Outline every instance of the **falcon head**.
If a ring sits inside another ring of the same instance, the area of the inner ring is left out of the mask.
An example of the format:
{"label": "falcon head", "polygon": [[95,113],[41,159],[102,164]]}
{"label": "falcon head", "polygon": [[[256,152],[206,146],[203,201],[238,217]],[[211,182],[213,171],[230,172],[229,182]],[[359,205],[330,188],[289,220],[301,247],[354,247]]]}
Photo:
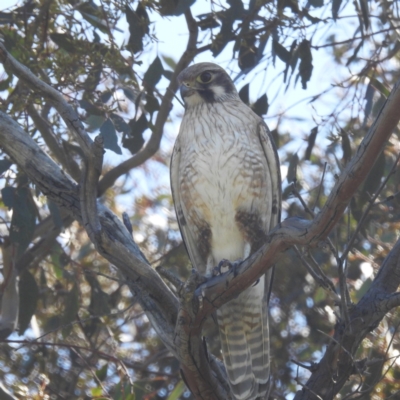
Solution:
{"label": "falcon head", "polygon": [[238,98],[237,91],[231,79],[224,69],[215,64],[206,62],[196,64],[187,68],[180,73],[177,78],[180,85],[180,89],[181,95],[185,103],[186,107],[192,107],[200,104],[207,103],[211,104],[217,102],[221,102],[230,98]]}

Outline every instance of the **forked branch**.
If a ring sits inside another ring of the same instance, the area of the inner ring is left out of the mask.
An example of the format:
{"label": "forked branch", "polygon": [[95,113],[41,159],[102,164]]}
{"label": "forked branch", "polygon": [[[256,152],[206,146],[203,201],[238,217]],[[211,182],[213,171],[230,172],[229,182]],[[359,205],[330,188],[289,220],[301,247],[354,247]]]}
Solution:
{"label": "forked branch", "polygon": [[[60,208],[82,222],[89,223],[96,235],[95,240],[99,252],[119,269],[126,279],[132,291],[136,294],[154,327],[169,350],[176,354],[184,366],[184,375],[193,391],[198,389],[198,398],[208,392],[210,385],[218,392],[223,393],[224,389],[216,375],[209,371],[202,375],[198,366],[209,365],[206,351],[199,341],[204,320],[214,311],[251,285],[272,266],[283,251],[293,245],[314,246],[325,239],[342,216],[351,198],[369,172],[399,121],[400,85],[398,81],[375,122],[361,144],[356,154],[338,179],[323,209],[311,222],[293,218],[283,222],[272,231],[263,247],[235,270],[214,278],[200,285],[197,289],[191,287],[181,308],[185,315],[189,315],[188,323],[174,331],[178,313],[178,301],[159,276],[145,260],[125,226],[110,210],[100,204],[87,192],[97,180],[99,174],[95,158],[89,168],[93,176],[86,176],[86,187],[80,197],[77,187],[22,129],[19,125],[4,113],[0,113],[0,143],[4,150],[26,173],[42,192],[58,204]],[[394,294],[400,281],[399,264],[400,246],[398,242],[386,259],[370,290],[349,313],[349,319],[352,329],[341,321],[337,325],[334,337],[328,347],[326,353],[302,391],[297,394],[296,399],[314,399],[316,395],[328,399],[338,392],[354,369],[353,356],[360,342],[370,330],[375,328],[390,307],[398,304],[398,297]],[[33,90],[49,98],[78,138],[86,155],[92,150],[93,142],[88,138],[74,110],[59,93],[36,77],[8,54],[0,43],[0,61]],[[182,334],[188,354],[181,353],[183,346],[175,341],[176,333]],[[92,206],[82,208],[82,199]],[[194,360],[196,368],[191,370],[190,360]],[[194,298],[187,302],[193,292]],[[332,370],[336,377],[332,381]]]}

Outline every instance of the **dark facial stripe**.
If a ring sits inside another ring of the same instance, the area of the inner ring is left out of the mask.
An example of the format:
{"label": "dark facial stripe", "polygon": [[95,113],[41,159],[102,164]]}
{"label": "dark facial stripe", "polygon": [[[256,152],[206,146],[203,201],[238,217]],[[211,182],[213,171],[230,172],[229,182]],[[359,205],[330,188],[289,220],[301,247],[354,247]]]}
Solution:
{"label": "dark facial stripe", "polygon": [[198,92],[201,97],[202,97],[205,102],[209,103],[213,103],[215,102],[215,98],[214,93],[212,90],[213,89],[206,89],[204,90],[199,90]]}
{"label": "dark facial stripe", "polygon": [[234,92],[235,88],[233,84],[229,78],[226,74],[219,71],[212,71],[216,74],[213,80],[210,84],[202,84],[202,90],[198,90],[199,95],[202,97],[205,102],[209,103],[213,103],[217,100],[213,91],[213,87],[222,87],[225,94],[230,94]]}
{"label": "dark facial stripe", "polygon": [[218,86],[223,87],[226,94],[230,94],[234,92],[235,88],[233,84],[229,78],[225,73],[217,73],[212,83],[213,86]]}

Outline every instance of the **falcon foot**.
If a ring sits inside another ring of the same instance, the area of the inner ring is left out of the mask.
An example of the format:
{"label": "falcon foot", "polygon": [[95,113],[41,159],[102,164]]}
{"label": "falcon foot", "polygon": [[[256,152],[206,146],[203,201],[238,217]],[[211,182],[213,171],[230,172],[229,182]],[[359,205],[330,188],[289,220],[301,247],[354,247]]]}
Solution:
{"label": "falcon foot", "polygon": [[228,271],[232,270],[235,278],[238,274],[237,269],[241,263],[243,261],[241,260],[237,260],[233,262],[232,262],[228,260],[224,259],[219,262],[219,264],[213,270],[213,276],[217,276],[222,274]]}

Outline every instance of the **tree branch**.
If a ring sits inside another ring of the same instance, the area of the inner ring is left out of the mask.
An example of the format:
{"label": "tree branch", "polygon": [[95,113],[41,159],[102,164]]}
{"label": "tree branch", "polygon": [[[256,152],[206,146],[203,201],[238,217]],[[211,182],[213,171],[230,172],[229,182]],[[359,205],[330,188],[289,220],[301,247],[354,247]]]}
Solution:
{"label": "tree branch", "polygon": [[[326,203],[320,213],[310,222],[291,217],[280,224],[270,234],[265,245],[250,258],[246,260],[235,270],[209,280],[196,289],[192,287],[185,297],[194,294],[194,301],[186,301],[182,310],[189,318],[182,334],[187,341],[184,345],[188,351],[188,355],[178,354],[180,361],[193,359],[199,374],[193,373],[188,360],[184,366],[185,371],[190,370],[194,385],[189,385],[200,395],[207,393],[209,384],[204,380],[213,379],[211,372],[202,373],[196,366],[206,366],[206,351],[202,350],[199,339],[204,320],[214,311],[251,285],[275,263],[281,252],[293,245],[314,246],[326,238],[342,216],[350,200],[371,169],[399,120],[400,80],[394,87],[378,117],[359,147],[356,154],[338,179]],[[349,317],[352,330],[341,321],[337,325],[335,335],[317,369],[306,384],[307,391],[297,395],[296,399],[316,398],[310,393],[315,393],[325,399],[331,398],[341,388],[352,372],[354,362],[352,357],[359,344],[366,334],[377,326],[387,309],[382,302],[397,289],[400,280],[399,265],[400,244],[398,242],[386,259],[378,275],[370,289],[357,305],[350,310]],[[159,276],[144,259],[126,228],[112,212],[102,205],[97,203],[100,232],[97,242],[98,252],[116,266],[126,279],[130,288],[136,295],[156,331],[169,349],[176,354],[175,333],[174,327],[177,316],[177,300]],[[22,129],[19,125],[4,113],[0,113],[0,143],[3,148],[38,186],[40,190],[75,218],[82,221],[81,205],[77,187]],[[27,85],[51,100],[70,128],[76,133],[85,155],[91,151],[93,142],[88,137],[74,111],[57,91],[42,82],[7,53],[4,46],[0,44],[0,60],[17,76],[24,80]],[[335,371],[335,380],[332,381],[331,371]],[[217,392],[222,389],[215,381]],[[186,17],[190,22],[191,15],[187,13]],[[159,143],[160,137],[153,140]]]}
{"label": "tree branch", "polygon": [[229,388],[224,386],[225,380],[220,383],[218,375],[213,375],[205,343],[202,336],[202,327],[203,321],[197,324],[196,312],[201,306],[201,299],[193,299],[193,293],[200,284],[207,280],[194,270],[192,274],[189,278],[181,291],[180,306],[176,328],[175,339],[178,354],[182,364],[182,374],[186,384],[196,399],[219,400],[224,400],[228,399]]}
{"label": "tree branch", "polygon": [[[125,279],[130,289],[138,299],[142,307],[147,314],[153,326],[169,350],[175,353],[175,346],[173,341],[175,322],[177,317],[178,301],[161,278],[146,261],[124,225],[111,211],[99,202],[97,206],[102,233],[103,242],[98,250],[106,259],[116,266]],[[82,223],[82,218],[78,188],[40,148],[31,137],[25,133],[19,125],[4,113],[0,112],[0,142],[3,149],[26,173],[42,192],[56,203],[63,210]]]}
{"label": "tree branch", "polygon": [[105,174],[99,184],[98,191],[100,195],[104,193],[108,187],[112,186],[117,179],[128,172],[132,169],[142,164],[151,157],[158,151],[162,136],[164,126],[170,112],[172,104],[172,100],[178,88],[177,77],[181,71],[187,67],[193,59],[197,53],[197,45],[198,29],[197,24],[191,13],[189,8],[185,13],[185,17],[189,32],[189,37],[186,49],[177,64],[174,72],[171,78],[170,83],[164,94],[157,116],[153,131],[151,136],[145,147],[129,159],[123,162]]}
{"label": "tree branch", "polygon": [[98,182],[102,169],[104,149],[103,144],[103,138],[99,134],[96,138],[89,152],[85,152],[85,156],[84,165],[80,187],[80,200],[83,223],[90,239],[95,245],[97,250],[98,244],[98,235],[101,229],[101,225],[98,217],[97,202],[97,188]]}
{"label": "tree branch", "polygon": [[82,149],[87,151],[90,149],[92,141],[84,129],[83,125],[79,119],[77,114],[71,105],[68,104],[61,93],[35,76],[27,67],[20,63],[8,53],[3,43],[0,42],[0,60],[6,69],[11,71],[16,76],[20,79],[31,89],[47,98],[59,113],[67,124],[68,128],[77,133],[77,140]]}
{"label": "tree branch", "polygon": [[[191,304],[193,309],[184,311],[192,317],[187,320],[186,335],[188,339],[187,348],[192,349],[190,354],[194,360],[198,354],[197,336],[206,318],[218,308],[232,299],[252,284],[274,265],[282,252],[293,245],[315,246],[327,237],[335,225],[339,221],[351,199],[368,174],[400,119],[398,108],[400,101],[400,81],[398,81],[392,91],[381,110],[378,117],[361,143],[356,154],[340,176],[320,213],[316,215],[312,221],[307,221],[296,218],[290,218],[284,221],[269,234],[266,244],[257,252],[240,264],[235,270],[213,278],[198,287],[194,292],[194,298],[192,302],[186,302],[186,308]],[[300,399],[317,398],[310,393],[323,394],[323,398],[327,399],[332,397],[325,397],[327,390],[331,393],[337,393],[351,374],[351,368],[345,368],[341,372],[340,379],[335,376],[335,385],[324,383],[326,388],[331,388],[324,390],[319,372],[326,364],[332,369],[344,352],[340,346],[332,345],[328,349],[316,372],[311,377],[318,376],[320,380],[309,380],[304,397],[297,397],[296,400]],[[338,343],[342,343],[343,330],[352,338],[352,344],[346,354],[353,354],[361,341],[370,330],[357,323],[359,307],[357,305],[349,316],[350,326],[342,323],[340,331],[336,330],[335,335],[340,336]],[[374,316],[375,325],[383,318],[384,313],[374,314],[369,303],[369,308],[363,308],[363,312]],[[353,365],[352,360],[347,356],[344,363],[349,367]],[[332,375],[330,370],[325,376],[330,380]],[[353,331],[349,334],[347,328]],[[392,291],[396,290],[397,285]]]}
{"label": "tree branch", "polygon": [[[333,399],[334,395],[341,389],[355,369],[357,361],[353,359],[359,345],[369,332],[375,329],[388,311],[400,304],[400,293],[394,293],[400,283],[400,239],[385,259],[378,274],[367,293],[362,297],[358,304],[349,310],[350,326],[346,326],[344,321],[338,321],[333,337],[316,369],[312,374],[305,385],[324,399]],[[295,400],[313,400],[317,397],[305,389],[296,393]]]}
{"label": "tree branch", "polygon": [[57,139],[52,130],[49,123],[38,113],[34,105],[30,103],[28,103],[26,108],[28,113],[35,125],[35,126],[40,132],[46,144],[53,155],[56,159],[71,176],[77,181],[79,181],[80,175],[80,171],[78,166],[72,158],[68,158],[62,146],[58,143]]}

